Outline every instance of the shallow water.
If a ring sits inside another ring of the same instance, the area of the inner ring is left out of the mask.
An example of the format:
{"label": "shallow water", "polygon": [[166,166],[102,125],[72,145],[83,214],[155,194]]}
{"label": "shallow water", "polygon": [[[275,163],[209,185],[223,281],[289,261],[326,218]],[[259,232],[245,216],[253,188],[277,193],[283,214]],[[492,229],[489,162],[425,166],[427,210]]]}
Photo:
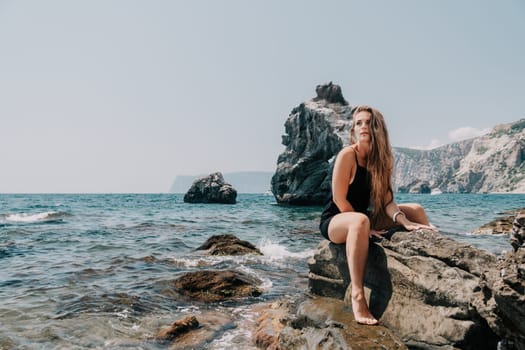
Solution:
{"label": "shallow water", "polygon": [[[273,197],[262,195],[239,195],[237,205],[185,204],[180,194],[34,195],[10,195],[0,195],[0,307],[0,349],[156,349],[165,347],[147,340],[161,328],[181,317],[210,309],[236,316],[235,327],[222,334],[207,348],[222,349],[234,347],[253,348],[248,328],[254,316],[246,311],[249,305],[301,293],[307,288],[307,258],[312,255],[320,239],[317,229],[321,207],[286,207],[276,205]],[[496,253],[510,248],[507,236],[475,236],[467,234],[507,210],[525,207],[525,195],[397,195],[398,202],[419,202],[425,206],[432,222],[448,235]],[[172,292],[171,283],[180,273],[207,268],[240,270],[259,277],[265,291],[260,297],[247,299],[237,303],[200,304],[185,300]],[[255,244],[265,254],[261,257],[207,257],[195,255],[194,250],[212,235],[230,233]]]}

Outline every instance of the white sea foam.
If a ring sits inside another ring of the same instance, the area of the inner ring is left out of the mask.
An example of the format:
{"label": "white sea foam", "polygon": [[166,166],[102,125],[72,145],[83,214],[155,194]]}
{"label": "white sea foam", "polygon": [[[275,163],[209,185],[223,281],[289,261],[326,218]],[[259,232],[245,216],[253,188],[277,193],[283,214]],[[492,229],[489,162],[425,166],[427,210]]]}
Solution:
{"label": "white sea foam", "polygon": [[262,276],[254,270],[250,268],[245,265],[241,265],[235,268],[237,269],[237,270],[250,276],[255,276],[259,279],[261,280],[261,284],[259,287],[265,291],[270,291],[273,285],[272,281],[268,278]]}
{"label": "white sea foam", "polygon": [[23,213],[7,214],[5,217],[5,221],[16,222],[30,223],[34,222],[50,220],[51,219],[59,213],[52,211],[50,212],[46,212],[33,214],[29,213]]}
{"label": "white sea foam", "polygon": [[243,265],[254,263],[260,263],[267,264],[268,262],[273,263],[278,263],[290,259],[305,259],[314,254],[314,249],[307,249],[300,252],[293,252],[287,249],[287,247],[281,244],[275,243],[268,239],[263,239],[257,244],[257,248],[263,253],[263,256],[253,255],[251,254],[239,256],[226,255],[220,256],[208,256],[204,255],[196,257],[176,257],[172,258],[173,262],[178,266],[185,267],[201,267],[212,266],[228,262],[232,262],[236,264]]}
{"label": "white sea foam", "polygon": [[314,251],[313,249],[307,249],[300,252],[292,252],[287,249],[286,246],[273,242],[268,239],[262,239],[257,245],[258,249],[267,257],[272,261],[279,260],[283,260],[291,258],[294,259],[304,259],[308,257],[313,255]]}
{"label": "white sea foam", "polygon": [[172,259],[175,264],[176,265],[182,267],[200,267],[213,265],[213,262],[207,261],[203,258],[197,258],[199,259],[191,258],[174,258]]}
{"label": "white sea foam", "polygon": [[255,345],[251,346],[252,340],[252,332],[256,325],[258,314],[254,312],[249,308],[245,307],[236,308],[231,311],[236,321],[237,327],[234,328],[227,331],[219,338],[212,341],[207,348],[211,350],[225,350],[241,348],[247,350],[258,349]]}

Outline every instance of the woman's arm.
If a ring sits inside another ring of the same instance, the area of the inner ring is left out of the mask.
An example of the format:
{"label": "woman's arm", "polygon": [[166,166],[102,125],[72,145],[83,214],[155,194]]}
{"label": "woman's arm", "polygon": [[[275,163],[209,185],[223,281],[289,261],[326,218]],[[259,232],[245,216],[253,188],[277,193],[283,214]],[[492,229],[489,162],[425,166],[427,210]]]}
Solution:
{"label": "woman's arm", "polygon": [[350,212],[355,210],[346,198],[349,186],[355,175],[356,166],[355,153],[354,155],[355,150],[351,147],[347,147],[340,151],[335,161],[332,177],[332,191],[333,201],[341,212]]}
{"label": "woman's arm", "polygon": [[[402,226],[409,231],[419,229],[423,229],[436,230],[436,227],[432,225],[425,219],[425,222],[420,222],[410,221],[415,219],[413,218],[409,219],[403,211],[399,207],[392,198],[392,194],[390,194],[391,201],[385,208],[385,212],[388,217],[392,220],[394,224],[397,224]],[[424,211],[422,216],[425,216]]]}
{"label": "woman's arm", "polygon": [[406,215],[402,212],[397,204],[393,198],[392,194],[390,191],[387,195],[387,199],[386,203],[390,203],[385,207],[385,212],[388,217],[396,224],[404,225],[405,229],[407,224],[411,223],[406,217]]}

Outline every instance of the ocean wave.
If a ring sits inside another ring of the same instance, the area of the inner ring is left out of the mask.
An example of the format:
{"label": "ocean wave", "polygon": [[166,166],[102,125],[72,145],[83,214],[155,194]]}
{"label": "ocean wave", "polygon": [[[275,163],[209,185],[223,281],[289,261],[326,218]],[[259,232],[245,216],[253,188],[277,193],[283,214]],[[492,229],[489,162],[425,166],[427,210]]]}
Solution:
{"label": "ocean wave", "polygon": [[34,213],[16,213],[4,214],[3,218],[5,222],[16,223],[40,223],[44,222],[48,223],[53,222],[62,222],[64,217],[68,216],[69,214],[65,212],[49,211],[48,212]]}
{"label": "ocean wave", "polygon": [[263,239],[257,243],[257,247],[264,255],[266,257],[273,261],[275,260],[296,259],[305,259],[313,255],[314,251],[313,249],[309,249],[303,250],[299,252],[293,252],[288,250],[287,247],[281,244],[273,242],[268,239]]}
{"label": "ocean wave", "polygon": [[241,255],[225,255],[211,256],[205,255],[179,256],[171,258],[172,263],[179,267],[198,268],[210,266],[227,265],[232,263],[236,265],[243,265],[264,264],[277,265],[288,260],[304,260],[314,255],[315,249],[306,249],[299,252],[293,252],[289,250],[283,245],[272,241],[268,239],[263,239],[258,242],[257,247],[262,253],[262,256],[253,254]]}

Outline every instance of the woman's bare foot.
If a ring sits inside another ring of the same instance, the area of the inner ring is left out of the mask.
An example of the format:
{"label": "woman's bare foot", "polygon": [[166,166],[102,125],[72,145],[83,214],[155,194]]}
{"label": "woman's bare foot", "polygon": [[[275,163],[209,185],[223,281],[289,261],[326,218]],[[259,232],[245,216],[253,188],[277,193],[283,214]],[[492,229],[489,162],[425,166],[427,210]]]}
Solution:
{"label": "woman's bare foot", "polygon": [[369,325],[377,325],[378,321],[370,312],[367,306],[366,301],[364,294],[359,294],[352,297],[352,309],[355,319],[358,324]]}

